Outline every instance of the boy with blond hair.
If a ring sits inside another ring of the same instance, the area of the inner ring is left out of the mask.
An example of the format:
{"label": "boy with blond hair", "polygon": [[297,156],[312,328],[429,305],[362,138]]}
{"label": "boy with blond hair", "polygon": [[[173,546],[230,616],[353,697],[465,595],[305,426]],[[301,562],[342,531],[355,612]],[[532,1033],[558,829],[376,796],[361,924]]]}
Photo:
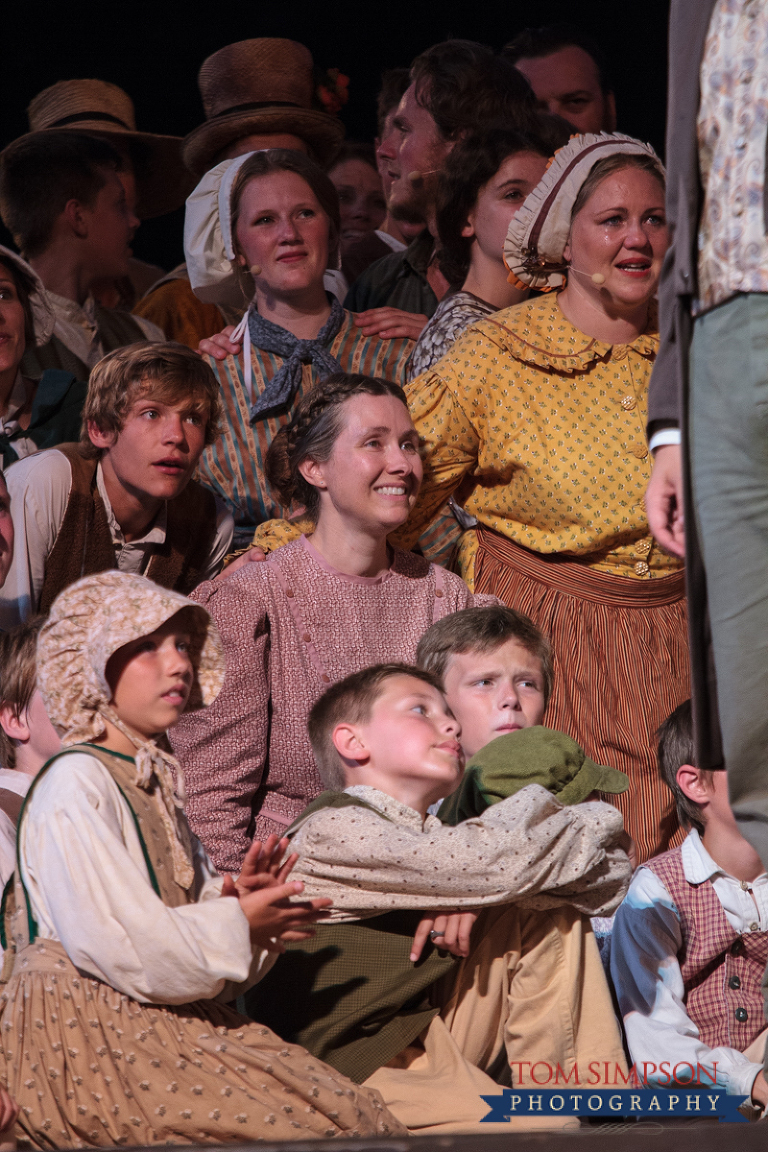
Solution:
{"label": "boy with blond hair", "polygon": [[[288,831],[307,893],[332,898],[331,923],[319,926],[314,941],[289,950],[252,996],[248,1011],[365,1085],[378,1088],[391,1110],[410,1130],[422,1133],[493,1131],[493,1125],[480,1125],[486,1109],[480,1095],[499,1091],[492,1076],[512,1070],[513,1083],[531,1086],[530,1065],[540,1061],[571,1076],[585,1076],[592,1060],[625,1069],[621,1043],[595,941],[584,915],[613,910],[629,880],[629,862],[614,843],[621,830],[621,816],[605,804],[565,808],[544,789],[535,785],[492,807],[482,818],[447,828],[426,809],[457,786],[463,767],[459,725],[447,705],[439,681],[431,672],[396,664],[371,667],[332,686],[313,707],[308,727],[319,770],[327,789]],[[478,912],[470,949],[442,950],[442,933],[434,928],[421,957],[413,941],[424,913],[461,913]],[[527,1117],[522,1127],[538,1126]]]}
{"label": "boy with blond hair", "polygon": [[146,576],[162,586],[186,593],[218,572],[232,538],[233,520],[222,502],[191,478],[205,446],[217,437],[221,409],[218,385],[210,367],[183,344],[134,344],[109,353],[91,371],[80,443],[61,445],[14,463],[6,473],[16,537],[15,557],[0,597],[0,627],[9,628],[36,611],[47,611],[58,593],[79,577],[112,568]]}
{"label": "boy with blond hair", "polygon": [[701,770],[696,765],[690,700],[679,706],[659,729],[658,759],[662,776],[675,798],[679,819],[689,832],[682,845],[647,861],[636,873],[615,918],[611,954],[611,971],[632,1059],[648,1088],[667,1087],[677,1091],[689,1080],[747,1097],[760,1110],[768,1104],[768,1085],[763,1071],[766,1031],[761,985],[768,955],[768,877],[758,854],[740,832],[729,803],[726,770]]}

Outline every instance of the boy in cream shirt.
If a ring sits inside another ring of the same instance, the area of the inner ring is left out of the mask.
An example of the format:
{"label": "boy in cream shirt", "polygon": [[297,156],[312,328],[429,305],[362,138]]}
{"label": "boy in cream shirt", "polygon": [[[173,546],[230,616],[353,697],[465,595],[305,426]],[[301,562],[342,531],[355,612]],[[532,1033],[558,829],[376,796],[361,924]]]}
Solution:
{"label": "boy in cream shirt", "polygon": [[[603,803],[566,808],[537,784],[493,806],[483,817],[449,829],[427,813],[429,806],[455,789],[464,770],[459,728],[434,675],[405,665],[381,665],[350,676],[329,689],[314,707],[308,725],[316,759],[328,791],[311,804],[289,832],[307,893],[332,897],[331,924],[319,926],[314,940],[289,950],[249,1000],[249,1011],[360,1082],[378,1089],[395,1115],[412,1131],[423,1133],[493,1131],[493,1125],[480,1124],[487,1108],[480,1095],[499,1091],[494,1076],[531,1087],[530,1064],[540,1062],[584,1078],[592,1060],[625,1068],[619,1033],[587,916],[615,909],[629,880],[629,863],[615,842],[622,829],[620,814]],[[417,958],[413,938],[423,915],[457,910],[479,912],[469,948],[442,949],[438,932]],[[521,1127],[541,1126],[526,1117]]]}

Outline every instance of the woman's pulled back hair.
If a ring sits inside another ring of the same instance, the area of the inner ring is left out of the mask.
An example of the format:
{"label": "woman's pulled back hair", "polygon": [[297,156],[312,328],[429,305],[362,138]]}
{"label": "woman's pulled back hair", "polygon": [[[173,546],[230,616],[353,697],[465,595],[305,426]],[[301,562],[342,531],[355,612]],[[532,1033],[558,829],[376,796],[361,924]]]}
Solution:
{"label": "woman's pulled back hair", "polygon": [[305,480],[300,471],[300,465],[308,460],[324,462],[330,458],[335,443],[343,427],[343,405],[357,395],[392,396],[407,407],[405,393],[399,385],[383,379],[359,374],[334,373],[315,385],[301,400],[290,422],[279,430],[268,450],[265,463],[267,480],[284,508],[303,504],[309,517],[316,521],[319,512],[320,502],[319,490]]}
{"label": "woman's pulled back hair", "polygon": [[256,152],[243,163],[234,180],[230,198],[231,226],[232,241],[235,252],[240,254],[236,234],[242,196],[245,188],[253,179],[280,172],[291,172],[301,177],[308,185],[329,220],[329,267],[336,267],[341,226],[338,194],[331,180],[315,161],[302,152],[288,149],[271,149]]}
{"label": "woman's pulled back hair", "polygon": [[461,286],[469,271],[473,238],[462,235],[469,214],[475,207],[480,191],[496,174],[507,158],[520,152],[529,152],[548,157],[568,141],[569,128],[561,128],[558,118],[541,115],[540,124],[531,119],[533,127],[524,131],[497,124],[464,136],[451,150],[439,179],[436,218],[440,244],[439,262],[442,271],[452,288]]}

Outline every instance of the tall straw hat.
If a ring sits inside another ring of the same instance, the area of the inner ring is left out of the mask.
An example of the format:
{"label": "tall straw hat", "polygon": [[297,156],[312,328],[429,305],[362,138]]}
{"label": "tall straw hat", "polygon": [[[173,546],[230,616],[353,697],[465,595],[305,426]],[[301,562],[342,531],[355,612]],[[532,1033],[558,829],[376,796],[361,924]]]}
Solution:
{"label": "tall straw hat", "polygon": [[28,118],[31,132],[61,129],[80,131],[107,137],[117,145],[128,140],[136,176],[138,199],[136,212],[140,220],[160,216],[181,206],[194,185],[184,165],[181,155],[182,138],[137,131],[133,103],[127,93],[113,83],[92,79],[62,80],[39,93],[28,106]]}
{"label": "tall straw hat", "polygon": [[198,79],[206,120],[186,137],[183,143],[183,158],[189,169],[199,177],[205,174],[221,151],[238,139],[253,134],[290,134],[304,140],[320,164],[327,167],[338,151],[344,136],[344,126],[337,118],[312,108],[313,80],[313,61],[309,50],[299,42],[278,38],[260,38],[241,41],[224,47],[205,60],[201,67]]}

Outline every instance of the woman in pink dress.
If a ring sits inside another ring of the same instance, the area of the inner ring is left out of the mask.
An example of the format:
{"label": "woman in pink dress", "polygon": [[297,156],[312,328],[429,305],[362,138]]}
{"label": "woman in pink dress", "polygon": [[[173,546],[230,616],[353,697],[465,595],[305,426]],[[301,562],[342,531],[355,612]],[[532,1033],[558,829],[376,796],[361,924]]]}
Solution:
{"label": "woman in pink dress", "polygon": [[189,820],[220,871],[238,871],[252,836],[281,833],[322,789],[305,726],[312,704],[328,685],[374,662],[414,660],[418,639],[437,618],[474,604],[494,602],[492,597],[473,597],[461,579],[419,556],[390,547],[386,537],[405,521],[416,500],[423,475],[418,439],[399,385],[369,377],[335,373],[304,395],[290,423],[279,432],[267,456],[266,473],[283,506],[304,506],[313,524],[312,532],[272,552],[264,563],[248,563],[229,577],[201,584],[192,596],[212,614],[225,644],[227,673],[224,688],[212,707],[184,718],[174,729],[173,745],[186,770]]}

